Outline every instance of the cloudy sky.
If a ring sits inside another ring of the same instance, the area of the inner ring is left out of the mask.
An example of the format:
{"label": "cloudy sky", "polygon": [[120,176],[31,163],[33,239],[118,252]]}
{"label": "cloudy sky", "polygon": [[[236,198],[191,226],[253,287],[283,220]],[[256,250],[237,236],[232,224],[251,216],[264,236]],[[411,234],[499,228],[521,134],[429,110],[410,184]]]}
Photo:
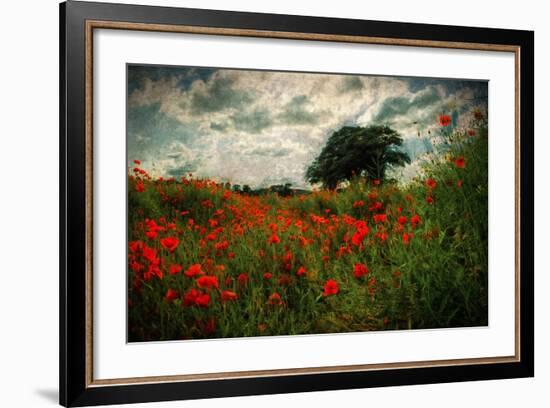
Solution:
{"label": "cloudy sky", "polygon": [[475,107],[487,108],[487,83],[474,81],[375,76],[282,72],[186,67],[165,67],[128,65],[128,115],[127,119],[128,165],[135,159],[141,160],[143,167],[156,176],[177,177],[190,172],[196,175],[253,187],[264,187],[288,182],[297,188],[311,188],[304,179],[305,169],[321,151],[329,136],[344,125],[389,124],[406,139],[403,147],[415,161],[432,148],[428,131],[433,135],[438,115],[450,114],[457,126],[463,126],[467,113]]}

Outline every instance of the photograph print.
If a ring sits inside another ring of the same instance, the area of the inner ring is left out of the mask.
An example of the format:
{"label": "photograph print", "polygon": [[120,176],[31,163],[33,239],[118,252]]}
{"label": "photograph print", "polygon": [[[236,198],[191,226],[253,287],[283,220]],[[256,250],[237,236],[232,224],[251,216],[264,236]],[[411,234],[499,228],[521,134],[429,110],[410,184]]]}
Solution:
{"label": "photograph print", "polygon": [[129,64],[127,68],[127,339],[134,342],[429,329],[488,326],[488,82],[477,80],[385,76],[342,73],[315,73]]}

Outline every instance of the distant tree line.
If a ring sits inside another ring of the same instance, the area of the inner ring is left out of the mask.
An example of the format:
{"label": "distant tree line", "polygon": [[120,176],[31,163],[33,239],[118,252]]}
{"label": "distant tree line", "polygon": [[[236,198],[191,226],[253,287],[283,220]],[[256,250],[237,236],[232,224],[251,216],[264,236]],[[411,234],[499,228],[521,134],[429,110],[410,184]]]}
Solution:
{"label": "distant tree line", "polygon": [[286,197],[291,196],[303,194],[308,192],[307,190],[293,189],[291,183],[286,183],[284,184],[278,184],[263,188],[252,189],[249,185],[243,185],[235,184],[230,187],[233,192],[240,193],[257,196],[258,195],[263,195],[271,193],[274,193],[280,196]]}

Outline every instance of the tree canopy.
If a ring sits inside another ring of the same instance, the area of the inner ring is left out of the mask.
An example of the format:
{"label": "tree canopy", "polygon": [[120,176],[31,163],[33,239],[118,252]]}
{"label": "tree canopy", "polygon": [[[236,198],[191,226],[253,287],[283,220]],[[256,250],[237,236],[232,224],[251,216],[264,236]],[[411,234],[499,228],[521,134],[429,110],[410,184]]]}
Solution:
{"label": "tree canopy", "polygon": [[342,181],[349,180],[354,176],[363,176],[373,179],[385,180],[386,169],[390,166],[403,166],[411,161],[409,155],[399,149],[403,142],[402,136],[387,125],[372,125],[365,127],[357,127],[345,126],[331,135],[320,154],[306,170],[306,180],[313,184],[322,183],[324,188],[334,189]]}

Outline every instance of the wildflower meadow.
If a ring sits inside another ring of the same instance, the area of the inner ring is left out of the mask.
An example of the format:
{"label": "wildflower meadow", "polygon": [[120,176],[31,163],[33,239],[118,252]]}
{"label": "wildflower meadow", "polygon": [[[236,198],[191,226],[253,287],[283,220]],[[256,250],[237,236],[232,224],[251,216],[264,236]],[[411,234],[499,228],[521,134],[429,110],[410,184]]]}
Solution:
{"label": "wildflower meadow", "polygon": [[454,117],[442,114],[434,118],[440,142],[436,152],[420,162],[418,174],[406,181],[385,176],[378,179],[365,172],[353,175],[349,181],[306,191],[245,191],[229,183],[188,173],[179,177],[153,177],[143,167],[139,157],[132,157],[133,165],[128,172],[128,341],[146,341],[241,337],[482,326],[488,323],[488,136],[486,115],[475,111],[468,126],[453,126]]}

